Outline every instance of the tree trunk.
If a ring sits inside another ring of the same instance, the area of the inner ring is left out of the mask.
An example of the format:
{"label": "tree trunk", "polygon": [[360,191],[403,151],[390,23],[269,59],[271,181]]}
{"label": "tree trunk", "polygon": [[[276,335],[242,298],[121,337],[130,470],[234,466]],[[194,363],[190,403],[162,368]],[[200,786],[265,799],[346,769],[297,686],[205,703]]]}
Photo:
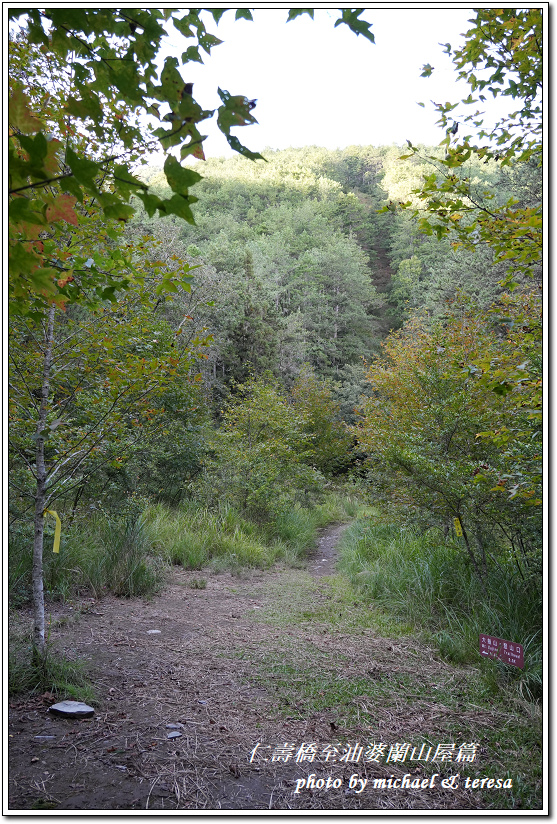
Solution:
{"label": "tree trunk", "polygon": [[460,514],[458,517],[461,524],[462,534],[468,554],[478,578],[484,594],[487,599],[487,593],[485,585],[485,581],[474,553],[470,545],[467,533],[464,527]]}
{"label": "tree trunk", "polygon": [[39,414],[36,431],[36,492],[35,496],[34,535],[32,578],[33,592],[34,627],[33,637],[34,653],[38,661],[43,661],[46,653],[44,604],[43,568],[44,513],[46,497],[47,475],[44,456],[44,430],[46,425],[52,356],[55,310],[55,305],[49,309],[45,341],[45,347],[43,367],[43,376]]}

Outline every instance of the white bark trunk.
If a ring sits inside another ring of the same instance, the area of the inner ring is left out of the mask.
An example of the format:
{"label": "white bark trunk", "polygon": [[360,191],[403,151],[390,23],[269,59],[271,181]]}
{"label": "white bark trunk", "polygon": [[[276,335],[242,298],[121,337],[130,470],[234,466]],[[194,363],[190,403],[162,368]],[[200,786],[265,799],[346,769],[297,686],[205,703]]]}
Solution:
{"label": "white bark trunk", "polygon": [[36,432],[36,467],[37,479],[35,499],[33,562],[32,573],[34,624],[33,641],[36,654],[40,659],[44,659],[46,650],[45,631],[43,563],[44,514],[46,495],[47,473],[44,456],[44,430],[46,426],[52,357],[54,331],[55,305],[49,309],[46,332],[40,409]]}

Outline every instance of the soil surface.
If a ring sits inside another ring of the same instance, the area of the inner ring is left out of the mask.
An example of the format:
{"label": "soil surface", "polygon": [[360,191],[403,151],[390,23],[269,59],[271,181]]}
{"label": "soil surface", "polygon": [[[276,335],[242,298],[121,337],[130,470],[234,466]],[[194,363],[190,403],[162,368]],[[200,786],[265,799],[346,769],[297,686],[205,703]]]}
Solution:
{"label": "soil surface", "polygon": [[[424,742],[455,742],[455,725],[464,731],[457,743],[481,740],[481,730],[507,720],[497,712],[444,703],[442,689],[448,685],[458,695],[459,685],[478,674],[471,668],[458,668],[438,660],[435,653],[409,637],[382,638],[368,606],[357,601],[342,577],[335,573],[335,548],[344,525],[323,530],[315,553],[304,569],[278,569],[235,574],[173,570],[168,587],[150,600],[107,597],[72,607],[52,605],[51,641],[58,652],[88,662],[97,697],[94,718],[68,721],[47,712],[55,699],[50,693],[10,701],[9,810],[345,810],[480,809],[478,794],[464,789],[442,788],[438,782],[458,771],[453,763],[427,764],[422,760],[386,763],[387,753],[394,742],[411,742],[418,750]],[[415,786],[398,789],[373,788],[375,778],[398,779],[407,773]],[[424,776],[440,773],[433,788],[423,788]],[[382,756],[371,752],[372,743],[386,743]],[[473,770],[480,775],[482,754],[480,747]]]}

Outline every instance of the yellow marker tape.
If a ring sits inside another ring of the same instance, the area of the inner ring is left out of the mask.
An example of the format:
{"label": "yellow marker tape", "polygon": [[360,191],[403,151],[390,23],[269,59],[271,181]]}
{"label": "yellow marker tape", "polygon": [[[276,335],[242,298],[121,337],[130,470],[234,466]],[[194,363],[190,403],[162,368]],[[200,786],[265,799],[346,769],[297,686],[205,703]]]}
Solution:
{"label": "yellow marker tape", "polygon": [[53,553],[59,553],[60,540],[61,534],[61,521],[56,511],[50,510],[45,510],[42,517],[46,517],[47,512],[48,513],[54,516],[56,520],[53,548]]}
{"label": "yellow marker tape", "polygon": [[460,537],[463,535],[462,528],[459,518],[454,518],[454,523],[455,531],[457,536]]}

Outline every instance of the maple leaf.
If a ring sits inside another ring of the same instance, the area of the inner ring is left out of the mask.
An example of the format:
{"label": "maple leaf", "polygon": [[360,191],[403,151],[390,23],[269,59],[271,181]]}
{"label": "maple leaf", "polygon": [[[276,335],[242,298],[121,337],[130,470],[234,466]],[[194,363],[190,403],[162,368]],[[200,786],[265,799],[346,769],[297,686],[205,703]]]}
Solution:
{"label": "maple leaf", "polygon": [[29,107],[29,100],[20,87],[16,87],[9,101],[9,120],[10,124],[24,134],[32,134],[40,131],[42,127],[42,123],[32,112]]}
{"label": "maple leaf", "polygon": [[49,222],[63,220],[74,225],[78,225],[78,220],[77,215],[73,208],[76,202],[76,198],[71,195],[61,195],[50,201],[46,210],[46,217]]}
{"label": "maple leaf", "polygon": [[44,170],[50,175],[53,176],[58,173],[60,165],[59,153],[63,143],[55,138],[47,142],[47,155],[43,163]]}

